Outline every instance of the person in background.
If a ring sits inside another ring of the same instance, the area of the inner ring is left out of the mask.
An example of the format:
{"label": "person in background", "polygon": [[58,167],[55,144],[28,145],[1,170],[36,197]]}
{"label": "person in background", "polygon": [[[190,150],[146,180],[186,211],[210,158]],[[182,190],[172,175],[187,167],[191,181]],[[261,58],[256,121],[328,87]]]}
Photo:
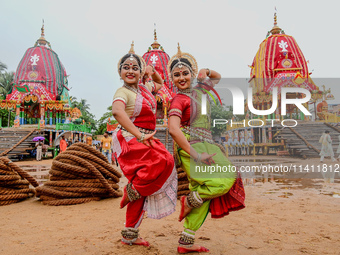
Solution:
{"label": "person in background", "polygon": [[92,146],[93,145],[92,142],[93,140],[91,136],[87,136],[85,141],[84,141],[87,145]]}
{"label": "person in background", "polygon": [[43,143],[40,141],[39,140],[36,144],[36,159],[37,161],[41,161],[42,155],[42,149]]}
{"label": "person in background", "polygon": [[332,141],[330,136],[329,133],[330,133],[327,129],[322,135],[320,138],[319,143],[323,144],[322,145],[322,148],[320,154],[319,153],[320,157],[321,155],[320,162],[323,162],[324,158],[325,157],[330,156],[332,160],[332,161],[336,161],[334,157],[334,153],[332,145]]}
{"label": "person in background", "polygon": [[[337,149],[337,153],[339,153],[339,155],[337,159],[339,162],[340,160],[340,134],[338,137],[339,141],[339,144]],[[340,173],[339,174],[340,176]]]}
{"label": "person in background", "polygon": [[101,145],[102,153],[108,160],[111,165],[112,161],[112,156],[111,158],[112,150],[111,151],[112,143],[112,139],[113,138],[109,137],[109,133],[107,131],[104,133],[104,137],[101,140]]}
{"label": "person in background", "polygon": [[67,143],[64,136],[62,136],[62,138],[60,142],[60,151],[62,152],[66,151],[67,147]]}
{"label": "person in background", "polygon": [[43,141],[42,149],[43,157],[46,158],[47,158],[48,153],[48,149],[49,147],[46,143],[45,145]]}
{"label": "person in background", "polygon": [[93,148],[97,150],[97,148],[95,144],[94,143],[90,146]]}

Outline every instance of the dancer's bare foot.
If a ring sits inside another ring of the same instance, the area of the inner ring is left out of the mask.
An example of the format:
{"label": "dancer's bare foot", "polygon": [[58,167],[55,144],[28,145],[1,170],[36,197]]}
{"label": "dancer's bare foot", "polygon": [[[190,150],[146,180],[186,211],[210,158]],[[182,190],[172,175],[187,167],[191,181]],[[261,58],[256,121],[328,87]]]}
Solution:
{"label": "dancer's bare foot", "polygon": [[189,207],[187,203],[187,198],[186,196],[182,196],[180,200],[181,204],[181,209],[179,217],[179,221],[181,222],[191,211],[193,209]]}
{"label": "dancer's bare foot", "polygon": [[209,249],[205,248],[205,247],[194,244],[193,246],[189,248],[185,248],[180,246],[178,246],[178,250],[177,248],[178,253],[182,254],[196,252],[209,252]]}

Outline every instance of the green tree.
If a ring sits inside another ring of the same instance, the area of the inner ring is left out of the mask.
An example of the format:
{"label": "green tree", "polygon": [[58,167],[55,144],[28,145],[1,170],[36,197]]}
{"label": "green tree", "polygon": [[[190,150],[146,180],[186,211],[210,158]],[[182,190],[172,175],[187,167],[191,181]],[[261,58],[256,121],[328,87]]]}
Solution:
{"label": "green tree", "polygon": [[68,99],[70,99],[70,103],[71,103],[70,107],[73,108],[75,104],[77,105],[78,104],[77,99],[77,98],[73,96],[69,96],[71,97]]}
{"label": "green tree", "polygon": [[109,118],[111,119],[110,124],[116,124],[117,122],[117,121],[113,119],[112,112],[112,105],[107,108],[107,112],[104,113],[102,117],[98,120],[98,128],[96,134],[96,135],[100,135],[107,131],[107,123]]}
{"label": "green tree", "polygon": [[14,73],[15,72],[5,72],[0,74],[0,98],[5,99],[7,94],[11,91],[13,87]]}
{"label": "green tree", "polygon": [[87,103],[87,99],[80,99],[80,101],[78,101],[76,97],[71,96],[70,99],[72,106],[72,108],[76,108],[75,107],[79,109],[83,115],[89,115],[90,106],[91,105]]}
{"label": "green tree", "polygon": [[90,108],[90,104],[88,104],[86,99],[80,99],[79,103],[78,101],[78,105],[77,107],[81,112],[85,114],[85,113],[89,113]]}
{"label": "green tree", "polygon": [[94,132],[95,131],[97,130],[95,117],[92,113],[86,112],[80,117],[81,120],[85,120],[85,123],[90,123],[91,128]]}
{"label": "green tree", "polygon": [[97,130],[97,125],[96,127],[97,120],[96,122],[95,117],[90,111],[90,104],[88,104],[86,99],[80,99],[80,101],[78,101],[76,97],[72,96],[70,96],[70,101],[73,109],[74,108],[76,107],[81,111],[82,115],[81,118],[80,116],[81,123],[84,119],[85,123],[90,123],[91,127],[92,130],[95,131]]}
{"label": "green tree", "polygon": [[222,133],[226,131],[226,125],[215,125],[217,126],[213,127],[213,120],[216,119],[225,119],[227,120],[232,119],[233,115],[232,116],[232,111],[231,106],[228,110],[227,107],[223,104],[224,105],[217,104],[219,105],[216,105],[212,103],[211,106],[211,122],[212,120],[211,127],[212,135],[215,136],[221,136]]}
{"label": "green tree", "polygon": [[[2,123],[2,127],[6,127],[8,126],[8,122],[9,112],[7,109],[0,109],[0,118]],[[13,126],[14,122],[15,114],[11,114],[9,124],[9,126]]]}
{"label": "green tree", "polygon": [[0,61],[0,74],[7,69],[7,65],[3,63]]}
{"label": "green tree", "polygon": [[[14,77],[14,72],[7,72],[7,65],[1,62],[0,63],[0,100],[1,100],[5,99],[7,94],[12,90]],[[6,109],[0,109],[0,116],[2,124],[0,125],[5,126],[12,126],[14,122],[14,118],[15,118],[14,114],[10,114],[8,110]]]}

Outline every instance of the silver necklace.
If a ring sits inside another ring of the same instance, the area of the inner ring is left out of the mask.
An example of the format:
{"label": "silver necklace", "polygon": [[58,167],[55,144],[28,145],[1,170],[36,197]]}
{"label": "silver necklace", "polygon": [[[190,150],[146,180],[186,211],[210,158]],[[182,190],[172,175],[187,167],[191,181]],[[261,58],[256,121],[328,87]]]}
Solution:
{"label": "silver necklace", "polygon": [[181,94],[185,94],[186,95],[191,94],[192,91],[191,88],[187,88],[185,89],[179,90],[178,93]]}
{"label": "silver necklace", "polygon": [[[152,98],[150,98],[150,95],[146,93],[149,97],[151,102],[144,97],[143,97],[146,101],[148,105],[149,105],[151,109],[154,114],[156,113],[156,105],[152,100]],[[141,91],[140,90],[138,86],[138,89],[135,89],[134,87],[127,85],[124,83],[123,86],[124,87],[127,89],[132,91],[137,94],[141,94],[142,95]]]}
{"label": "silver necklace", "polygon": [[134,87],[127,85],[124,83],[123,87],[125,87],[125,88],[134,92],[137,94],[141,92],[140,91],[139,88],[135,89]]}

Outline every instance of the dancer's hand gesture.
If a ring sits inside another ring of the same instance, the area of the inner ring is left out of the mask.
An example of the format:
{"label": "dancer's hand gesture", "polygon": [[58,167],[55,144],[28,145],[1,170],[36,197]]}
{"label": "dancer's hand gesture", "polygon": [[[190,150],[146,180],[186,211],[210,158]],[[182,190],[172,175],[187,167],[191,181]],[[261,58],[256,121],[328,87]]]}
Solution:
{"label": "dancer's hand gesture", "polygon": [[149,79],[151,79],[151,77],[154,73],[154,68],[152,66],[148,65],[145,70],[145,72],[143,78],[143,84],[145,84],[145,82]]}
{"label": "dancer's hand gesture", "polygon": [[150,134],[146,134],[142,143],[146,145],[147,146],[155,147],[153,145],[152,139],[153,140],[160,140],[152,136],[154,136],[156,132],[155,130],[154,132]]}
{"label": "dancer's hand gesture", "polygon": [[197,79],[199,82],[203,82],[207,77],[207,69],[201,69],[198,74]]}
{"label": "dancer's hand gesture", "polygon": [[215,162],[212,157],[216,155],[216,153],[212,154],[209,154],[205,152],[204,151],[201,155],[201,162],[205,164],[210,165],[213,163],[215,163]]}

